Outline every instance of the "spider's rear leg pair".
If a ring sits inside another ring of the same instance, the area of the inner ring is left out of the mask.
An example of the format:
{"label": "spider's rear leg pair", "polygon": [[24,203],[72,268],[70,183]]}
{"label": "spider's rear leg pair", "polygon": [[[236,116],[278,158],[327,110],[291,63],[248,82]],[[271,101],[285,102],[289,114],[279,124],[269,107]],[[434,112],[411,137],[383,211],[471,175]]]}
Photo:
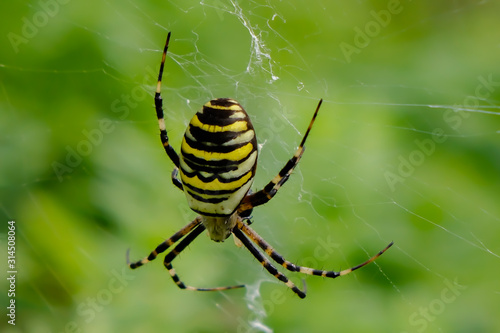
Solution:
{"label": "spider's rear leg pair", "polygon": [[165,256],[164,264],[173,280],[179,288],[183,289],[201,291],[215,291],[239,288],[244,287],[244,285],[229,286],[210,288],[198,288],[185,285],[179,278],[171,263],[175,258],[179,254],[199,235],[205,230],[200,217],[198,217],[169,238],[156,247],[156,249],[151,252],[149,256],[142,259],[136,262],[131,263],[129,260],[129,251],[127,251],[127,263],[130,268],[133,269],[140,267],[155,259],[157,256],[182,239],[176,246],[176,247]]}

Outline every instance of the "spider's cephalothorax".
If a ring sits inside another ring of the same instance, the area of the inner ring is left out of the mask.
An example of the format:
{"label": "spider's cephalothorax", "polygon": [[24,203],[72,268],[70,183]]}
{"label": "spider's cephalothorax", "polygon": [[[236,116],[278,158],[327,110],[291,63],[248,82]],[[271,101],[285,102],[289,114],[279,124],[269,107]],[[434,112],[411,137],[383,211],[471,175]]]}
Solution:
{"label": "spider's cephalothorax", "polygon": [[323,100],[319,101],[308,128],[297,150],[275,177],[262,189],[253,193],[250,190],[255,174],[257,159],[257,145],[254,129],[247,114],[237,102],[228,98],[215,99],[207,103],[203,107],[192,119],[186,131],[182,142],[180,155],[170,146],[165,124],[161,94],[161,81],[170,38],[170,32],[163,51],[155,96],[155,107],[160,130],[160,138],[166,153],[175,165],[172,175],[172,183],[185,193],[190,208],[200,215],[158,246],[147,257],[135,262],[129,262],[127,253],[127,262],[130,268],[135,269],[153,260],[172,245],[177,244],[165,257],[164,264],[175,283],[182,289],[205,291],[225,290],[244,287],[244,285],[210,288],[198,288],[185,285],[179,278],[171,263],[192,241],[206,229],[213,241],[223,241],[232,234],[246,247],[268,272],[284,283],[301,298],[306,297],[305,290],[301,290],[274,266],[271,262],[258,248],[277,263],[289,271],[332,278],[345,275],[372,262],[392,246],[392,242],[377,254],[357,266],[340,271],[327,271],[296,265],[285,259],[249,226],[249,217],[254,207],[265,204],[272,199],[296,167],[305,149],[304,145],[313,125]]}
{"label": "spider's cephalothorax", "polygon": [[190,208],[200,214],[212,240],[221,242],[229,236],[236,222],[234,214],[236,209],[252,185],[257,161],[257,145],[254,129],[247,114],[238,102],[231,99],[222,98],[213,100],[205,104],[201,110],[194,115],[187,128],[182,142],[180,156],[180,176],[185,194]]}

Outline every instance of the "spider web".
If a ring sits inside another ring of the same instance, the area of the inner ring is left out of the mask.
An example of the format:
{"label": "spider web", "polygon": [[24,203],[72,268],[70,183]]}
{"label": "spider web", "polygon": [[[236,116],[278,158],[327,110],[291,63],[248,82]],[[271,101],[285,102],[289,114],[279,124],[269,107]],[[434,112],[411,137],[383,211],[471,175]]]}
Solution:
{"label": "spider web", "polygon": [[[500,74],[495,65],[498,54],[498,25],[493,14],[499,6],[491,1],[451,1],[444,4],[404,2],[320,3],[299,4],[249,1],[204,0],[200,2],[145,3],[138,1],[96,3],[95,17],[88,19],[81,4],[72,2],[45,10],[41,3],[23,4],[12,24],[22,37],[22,18],[40,23],[36,32],[0,63],[2,117],[5,158],[2,203],[5,220],[15,219],[19,227],[19,283],[33,294],[17,296],[21,304],[35,303],[32,324],[48,331],[71,331],[72,326],[87,332],[169,327],[174,331],[221,331],[256,332],[325,330],[333,324],[345,331],[365,331],[446,332],[463,326],[473,331],[494,331],[499,325],[486,313],[499,305],[497,277],[500,255],[498,243],[500,166],[498,150]],[[361,263],[392,241],[396,244],[373,264],[335,281],[284,272],[297,285],[307,284],[308,296],[303,302],[266,271],[243,249],[236,249],[231,240],[215,245],[202,235],[173,263],[184,281],[197,287],[245,283],[245,291],[198,295],[174,290],[159,261],[137,271],[122,273],[124,249],[132,246],[132,256],[142,256],[194,217],[180,192],[170,185],[170,164],[158,143],[152,100],[163,41],[168,31],[173,31],[162,90],[170,139],[176,149],[193,112],[213,97],[231,97],[239,101],[249,113],[257,133],[260,157],[254,189],[259,189],[272,179],[296,150],[320,98],[325,99],[301,163],[274,200],[253,211],[253,228],[290,261],[325,269],[342,269]],[[54,83],[56,89],[24,87],[30,78]],[[41,105],[23,102],[23,89],[27,89]],[[54,162],[69,166],[70,171],[58,169]],[[58,56],[76,60],[57,63]],[[51,53],[50,48],[63,50],[59,56]],[[347,320],[362,315],[362,322]],[[131,319],[121,321],[123,312]],[[193,322],[197,316],[204,324]]]}

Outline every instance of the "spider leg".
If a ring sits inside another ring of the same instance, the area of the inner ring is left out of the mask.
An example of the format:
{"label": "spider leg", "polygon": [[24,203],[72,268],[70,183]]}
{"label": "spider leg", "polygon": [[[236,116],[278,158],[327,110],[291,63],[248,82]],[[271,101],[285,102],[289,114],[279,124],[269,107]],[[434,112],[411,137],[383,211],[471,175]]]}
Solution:
{"label": "spider leg", "polygon": [[171,263],[195,238],[205,230],[205,226],[202,224],[200,224],[190,233],[171,251],[166,255],[164,261],[164,265],[167,269],[170,275],[177,286],[182,289],[198,291],[218,291],[245,287],[244,285],[226,286],[222,287],[208,288],[199,288],[185,285],[179,278],[176,272]]}
{"label": "spider leg", "polygon": [[319,102],[311,120],[307,130],[298,148],[293,156],[280,171],[262,190],[246,196],[238,208],[238,212],[242,213],[255,207],[266,203],[273,198],[282,185],[286,182],[297,165],[305,149],[304,145],[313,125],[319,110],[322,103],[322,98]]}
{"label": "spider leg", "polygon": [[261,253],[259,251],[245,235],[240,229],[242,224],[241,220],[233,230],[233,234],[237,237],[268,272],[284,283],[301,298],[306,298],[306,293],[295,286],[296,285],[285,276],[285,275],[278,271],[276,267]]}
{"label": "spider leg", "polygon": [[236,225],[240,229],[256,244],[275,261],[286,269],[294,272],[298,272],[306,274],[334,278],[348,274],[374,261],[394,244],[392,242],[382,250],[366,261],[354,267],[337,272],[333,271],[320,270],[312,268],[299,266],[294,264],[287,260],[273,249],[265,240],[246,224],[240,222]]}
{"label": "spider leg", "polygon": [[178,188],[182,191],[183,191],[183,186],[181,182],[177,177],[179,170],[176,166],[173,170],[171,175],[172,183]]}
{"label": "spider leg", "polygon": [[171,34],[169,31],[167,38],[165,46],[163,51],[161,63],[158,77],[157,86],[154,99],[155,103],[155,108],[158,120],[160,132],[160,138],[166,153],[172,161],[176,167],[179,167],[179,158],[177,154],[173,148],[169,145],[169,141],[166,129],[163,110],[163,102],[161,96],[161,84],[165,61]]}
{"label": "spider leg", "polygon": [[180,239],[191,232],[196,226],[200,225],[201,221],[201,217],[197,217],[197,218],[185,226],[169,238],[156,247],[156,249],[151,252],[148,256],[136,262],[131,263],[129,259],[129,250],[127,250],[126,258],[128,266],[132,269],[134,269],[144,265],[153,260],[160,254],[168,249],[172,245]]}

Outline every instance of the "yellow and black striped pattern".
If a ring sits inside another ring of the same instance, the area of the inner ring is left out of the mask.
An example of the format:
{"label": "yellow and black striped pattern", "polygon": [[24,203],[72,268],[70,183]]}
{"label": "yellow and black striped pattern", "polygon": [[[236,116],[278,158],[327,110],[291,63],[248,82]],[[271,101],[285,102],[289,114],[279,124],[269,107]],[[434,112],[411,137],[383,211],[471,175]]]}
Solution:
{"label": "yellow and black striped pattern", "polygon": [[254,129],[247,114],[240,104],[234,100],[225,98],[213,100],[205,104],[201,111],[197,112],[191,120],[182,141],[180,157],[180,175],[184,191],[191,209],[205,216],[226,217],[233,213],[250,188],[254,177],[257,159],[257,145]]}

